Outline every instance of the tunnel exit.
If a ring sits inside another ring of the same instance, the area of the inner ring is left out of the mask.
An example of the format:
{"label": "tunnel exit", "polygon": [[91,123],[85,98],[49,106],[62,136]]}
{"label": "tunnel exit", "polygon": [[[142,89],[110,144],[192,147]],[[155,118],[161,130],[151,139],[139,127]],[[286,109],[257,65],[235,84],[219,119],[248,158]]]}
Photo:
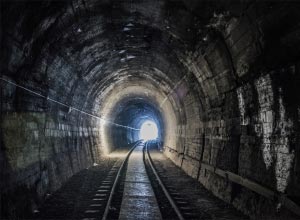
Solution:
{"label": "tunnel exit", "polygon": [[143,123],[140,130],[139,139],[142,139],[146,141],[150,140],[154,140],[158,138],[158,129],[156,123],[152,121],[148,120]]}

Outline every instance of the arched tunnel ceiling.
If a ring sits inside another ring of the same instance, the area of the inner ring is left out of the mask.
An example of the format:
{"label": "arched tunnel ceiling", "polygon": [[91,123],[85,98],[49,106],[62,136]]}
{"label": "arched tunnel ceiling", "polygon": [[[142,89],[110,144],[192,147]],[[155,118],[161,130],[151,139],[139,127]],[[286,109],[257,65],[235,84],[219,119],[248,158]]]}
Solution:
{"label": "arched tunnel ceiling", "polygon": [[[76,81],[82,79],[93,86],[101,83],[101,88],[106,88],[103,84],[103,79],[111,78],[121,70],[130,70],[130,74],[136,74],[137,70],[147,72],[152,68],[157,68],[173,82],[179,81],[183,75],[184,66],[179,62],[180,56],[184,56],[185,49],[197,38],[196,32],[199,28],[199,19],[195,18],[181,2],[170,3],[162,1],[153,2],[149,1],[138,2],[114,1],[71,1],[58,4],[49,2],[42,3],[36,2],[36,7],[40,9],[40,13],[32,14],[31,21],[27,18],[20,22],[20,27],[24,23],[31,23],[32,33],[27,33],[25,47],[33,62],[33,74],[25,73],[23,77],[35,77],[38,82],[41,77],[34,74],[35,70],[48,66],[44,76],[50,79],[62,76],[68,81],[70,87],[78,85]],[[51,68],[61,67],[72,64],[72,71],[68,74],[56,71],[51,74]],[[31,29],[26,24],[27,32]],[[42,51],[37,51],[42,44]],[[107,81],[108,85],[112,81]]]}
{"label": "arched tunnel ceiling", "polygon": [[[100,103],[98,107],[94,108],[98,110],[103,117],[117,124],[125,125],[136,129],[130,129],[126,132],[132,133],[137,139],[138,130],[144,120],[144,116],[149,117],[156,122],[161,129],[172,130],[176,125],[179,115],[177,104],[175,100],[171,99],[164,100],[168,97],[164,94],[164,89],[168,89],[155,81],[148,78],[134,77],[131,76],[125,79],[117,81],[109,86],[106,91],[102,93],[103,100],[99,101]],[[107,146],[111,145],[111,141],[114,136],[110,134],[117,128],[114,126],[105,126],[108,124],[102,123],[102,128],[105,133],[102,140]],[[127,141],[125,137],[123,141]],[[166,132],[160,131],[164,133]]]}
{"label": "arched tunnel ceiling", "polygon": [[[9,55],[14,53],[3,45],[9,61],[3,68],[5,72],[16,72],[17,80],[31,80],[48,97],[56,97],[62,102],[74,107],[79,107],[92,113],[113,121],[119,108],[116,104],[121,101],[115,97],[132,98],[145,96],[145,91],[150,90],[146,101],[160,108],[166,104],[162,111],[162,119],[167,122],[165,115],[171,115],[175,117],[173,125],[177,123],[184,124],[187,116],[183,110],[183,97],[190,93],[199,104],[191,108],[203,118],[211,106],[218,107],[224,98],[217,95],[236,88],[238,79],[237,72],[231,61],[231,54],[221,40],[212,41],[219,38],[212,29],[224,28],[224,23],[231,18],[238,17],[244,8],[248,7],[247,3],[236,1],[222,1],[218,2],[173,0],[169,1],[84,1],[40,2],[32,2],[29,7],[25,3],[19,2],[10,5],[7,1],[7,9],[4,13],[4,17],[13,17],[16,8],[23,8],[24,13],[17,22],[10,18],[11,23],[16,22],[22,35],[18,35],[19,39],[13,39],[23,43],[23,56],[10,59]],[[221,82],[210,80],[215,71],[223,68],[227,71],[222,73],[226,79]],[[10,36],[16,36],[13,32],[14,28],[7,25],[4,30]],[[220,60],[213,66],[214,61],[210,59],[209,53],[216,53],[214,59]],[[128,92],[127,96],[122,96],[123,90]],[[195,58],[195,52],[202,55]],[[131,91],[125,88],[135,88]]]}
{"label": "arched tunnel ceiling", "polygon": [[[210,105],[219,105],[217,94],[223,90],[229,90],[234,88],[238,79],[228,53],[222,42],[206,43],[213,38],[217,38],[211,29],[223,28],[224,22],[233,17],[238,17],[243,10],[251,4],[237,1],[185,1],[180,0],[158,1],[77,1],[49,2],[32,2],[30,6],[23,2],[5,3],[7,9],[2,17],[8,17],[12,24],[16,22],[22,35],[12,39],[23,44],[23,56],[10,58],[13,52],[4,45],[4,49],[8,55],[5,59],[10,60],[2,68],[6,73],[15,72],[17,80],[30,80],[38,84],[46,95],[57,97],[63,102],[73,106],[82,106],[86,109],[92,109],[94,114],[104,114],[98,111],[101,104],[106,102],[105,94],[112,89],[114,85],[122,81],[126,87],[144,80],[156,85],[164,97],[171,101],[174,111],[181,111],[180,93],[194,92],[201,103],[202,115]],[[230,73],[224,73],[227,78],[226,86],[222,85],[217,82],[211,84],[206,82],[193,88],[192,82],[196,80],[209,80],[214,70],[220,66],[225,66]],[[195,51],[201,53],[207,49],[203,55],[207,61],[207,66],[211,62],[207,54],[212,51],[216,52],[221,62],[217,63],[216,67],[197,66],[197,60],[191,60]],[[10,36],[15,36],[14,28],[7,25],[3,31]],[[23,13],[17,21],[13,19],[16,9],[23,7]],[[189,84],[174,92],[180,82]]]}
{"label": "arched tunnel ceiling", "polygon": [[[133,98],[147,96],[146,101],[158,107],[163,107],[163,111],[172,112],[162,114],[162,117],[175,117],[179,120],[184,120],[185,116],[182,110],[181,97],[173,89],[186,80],[187,67],[185,65],[187,48],[192,47],[201,34],[201,29],[208,20],[209,16],[200,18],[193,15],[187,5],[180,1],[158,1],[154,2],[150,1],[136,2],[128,1],[69,1],[57,4],[50,2],[41,3],[36,1],[34,4],[40,12],[27,17],[20,21],[20,26],[31,22],[32,35],[29,26],[26,27],[28,36],[25,51],[29,57],[25,60],[31,66],[31,72],[21,71],[21,78],[30,79],[35,82],[47,83],[48,95],[58,97],[60,101],[76,107],[81,106],[85,109],[92,109],[93,113],[113,121],[120,107],[115,104],[119,102],[115,97]],[[125,96],[120,95],[126,88],[135,88]],[[182,89],[183,93],[189,92],[189,86],[185,85]],[[177,124],[174,118],[166,128]],[[30,9],[25,6],[24,11],[30,13]],[[118,88],[123,91],[116,92]],[[42,46],[42,50],[38,51]]]}
{"label": "arched tunnel ceiling", "polygon": [[[37,26],[31,39],[28,43],[28,49],[32,40],[40,41],[44,48],[41,52],[35,51],[35,44],[28,53],[35,59],[32,73],[24,73],[24,78],[32,77],[39,82],[43,77],[34,73],[46,66],[44,77],[50,82],[50,87],[56,88],[51,83],[58,84],[67,82],[66,90],[70,88],[70,93],[74,92],[83,80],[87,85],[88,98],[93,103],[100,93],[115,82],[131,75],[144,78],[150,75],[153,80],[161,80],[162,76],[168,80],[169,88],[174,87],[174,82],[178,82],[184,75],[184,68],[177,55],[184,52],[186,46],[184,41],[191,43],[190,38],[196,37],[190,33],[192,29],[190,19],[184,19],[188,24],[173,24],[172,32],[168,25],[169,21],[163,19],[167,14],[164,2],[125,3],[121,4],[117,1],[106,2],[92,1],[87,2],[83,5],[77,1],[68,3],[66,8],[62,8],[60,13],[50,14]],[[179,5],[177,10],[187,17],[193,17]],[[51,3],[45,4],[39,3],[47,9],[53,8]],[[55,79],[64,79],[62,82]],[[71,69],[67,74],[66,69]],[[152,71],[156,68],[160,71]],[[51,71],[52,69],[62,71]]]}

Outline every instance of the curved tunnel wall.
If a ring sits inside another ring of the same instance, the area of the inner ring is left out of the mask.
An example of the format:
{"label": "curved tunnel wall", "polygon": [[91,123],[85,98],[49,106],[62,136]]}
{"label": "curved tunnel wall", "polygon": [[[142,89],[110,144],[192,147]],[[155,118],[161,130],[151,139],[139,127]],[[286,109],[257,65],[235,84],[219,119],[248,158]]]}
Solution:
{"label": "curved tunnel wall", "polygon": [[[136,121],[142,110],[156,116],[162,131],[161,137],[164,144],[164,153],[186,172],[197,179],[216,195],[252,216],[274,216],[279,203],[268,200],[252,191],[229,182],[224,178],[200,166],[202,162],[221,169],[230,171],[297,200],[299,196],[299,120],[300,116],[299,83],[299,4],[274,2],[260,3],[227,2],[211,3],[204,1],[162,1],[152,2],[78,1],[52,2],[6,2],[2,4],[1,47],[1,78],[25,87],[42,95],[38,96],[1,79],[1,107],[2,113],[1,128],[1,180],[1,190],[6,198],[23,198],[14,204],[19,207],[30,198],[28,210],[43,199],[46,193],[58,189],[70,176],[101,158],[103,154],[136,138],[133,131],[114,125],[110,122],[135,128],[140,122]],[[15,211],[6,207],[8,216]],[[50,98],[65,104],[61,105],[48,99]],[[105,119],[92,117],[80,111]],[[20,197],[24,191],[27,197]],[[249,208],[247,204],[252,204],[253,208]]]}
{"label": "curved tunnel wall", "polygon": [[[129,80],[122,80],[119,84],[117,82],[102,95],[107,97],[99,110],[105,119],[109,119],[110,123],[104,122],[100,124],[100,127],[103,132],[100,135],[102,139],[102,143],[104,152],[109,152],[118,147],[126,146],[131,141],[136,141],[141,124],[147,117],[156,120],[161,132],[161,141],[169,142],[173,140],[172,136],[173,134],[172,130],[176,124],[176,114],[173,109],[173,106],[169,100],[165,101],[165,97],[162,95],[164,87],[159,88],[156,84],[149,83],[149,79],[145,80],[141,78]],[[126,137],[133,136],[134,139],[131,140]],[[158,107],[162,102],[163,104],[160,109]],[[173,102],[175,106],[177,104]]]}

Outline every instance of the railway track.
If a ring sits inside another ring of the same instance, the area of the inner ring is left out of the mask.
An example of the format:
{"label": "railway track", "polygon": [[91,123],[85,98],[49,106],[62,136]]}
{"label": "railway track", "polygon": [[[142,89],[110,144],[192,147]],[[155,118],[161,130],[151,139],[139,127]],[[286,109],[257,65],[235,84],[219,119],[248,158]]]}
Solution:
{"label": "railway track", "polygon": [[149,145],[157,145],[158,143],[154,141],[145,143],[144,156],[145,154],[145,163],[148,167],[148,173],[151,177],[154,190],[157,198],[160,204],[159,204],[161,208],[161,212],[163,219],[177,219],[181,220],[186,219],[207,219],[205,220],[211,219],[211,216],[199,210],[190,203],[186,197],[185,193],[182,193],[181,188],[175,187],[173,183],[178,181],[177,177],[171,175],[167,172],[163,172],[159,167],[156,167],[151,156],[149,149]]}
{"label": "railway track", "polygon": [[[167,191],[179,210],[179,211],[184,219],[225,220],[229,219],[234,220],[244,220],[249,218],[238,211],[230,204],[226,203],[220,199],[217,198],[195,179],[187,175],[183,170],[179,168],[172,162],[164,157],[160,151],[157,142],[148,142],[146,151],[150,158],[152,165],[155,169],[160,180],[164,185]],[[161,208],[163,219],[173,219],[176,215],[178,220],[180,216],[169,213],[170,207],[166,209]],[[164,194],[159,191],[161,187],[154,187],[159,201],[163,201]],[[151,169],[148,173],[151,175]],[[165,204],[161,203],[160,207]],[[155,178],[153,178],[153,182],[155,182]]]}
{"label": "railway track", "polygon": [[[177,219],[181,220],[186,219],[245,219],[240,215],[236,216],[226,212],[227,207],[218,207],[216,213],[213,211],[206,211],[204,207],[200,208],[190,200],[191,194],[187,193],[186,188],[192,192],[196,184],[186,186],[184,180],[182,183],[178,174],[174,171],[168,172],[162,168],[157,161],[154,162],[152,156],[156,157],[154,153],[162,155],[156,150],[149,150],[149,148],[156,148],[157,142],[137,142],[128,153],[125,159],[116,163],[94,193],[89,206],[85,210],[80,219],[85,220],[128,219]],[[209,202],[200,196],[204,205],[214,205],[215,201]]]}
{"label": "railway track", "polygon": [[132,219],[181,219],[199,219],[199,213],[185,200],[183,195],[171,186],[166,186],[161,177],[162,173],[157,172],[152,160],[148,147],[151,142],[137,142],[128,153],[123,161],[118,161],[111,169],[106,177],[101,183],[95,192],[90,204],[83,213],[81,220]]}
{"label": "railway track", "polygon": [[125,159],[117,161],[108,173],[106,177],[100,184],[97,188],[93,195],[90,199],[89,206],[85,208],[85,212],[80,215],[81,220],[89,220],[110,219],[118,219],[118,214],[120,207],[120,201],[122,200],[122,196],[124,184],[124,179],[126,172],[126,168],[128,159],[133,150],[137,147],[140,142],[137,142],[129,151],[125,157]]}
{"label": "railway track", "polygon": [[139,141],[133,145],[125,157],[114,161],[106,170],[96,166],[87,170],[73,182],[77,187],[73,187],[67,188],[69,200],[61,200],[65,202],[56,203],[59,199],[63,199],[65,194],[62,195],[58,194],[50,201],[52,205],[44,207],[38,215],[34,216],[34,219],[62,219],[95,220],[118,219],[201,219],[209,220],[210,219],[247,219],[227,204],[217,199],[206,190],[198,184],[197,180],[187,176],[184,172],[167,159],[159,152],[157,142],[143,142]]}

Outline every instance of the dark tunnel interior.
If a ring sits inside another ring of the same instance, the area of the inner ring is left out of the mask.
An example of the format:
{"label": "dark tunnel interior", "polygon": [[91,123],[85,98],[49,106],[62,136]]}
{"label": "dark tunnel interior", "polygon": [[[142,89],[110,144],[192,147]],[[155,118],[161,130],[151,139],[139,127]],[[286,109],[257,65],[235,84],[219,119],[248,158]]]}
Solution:
{"label": "dark tunnel interior", "polygon": [[115,118],[114,123],[127,126],[134,129],[124,129],[124,127],[118,126],[111,126],[109,132],[111,136],[110,140],[112,141],[111,147],[115,148],[125,146],[129,144],[137,141],[141,139],[140,134],[142,125],[148,121],[152,121],[157,125],[158,133],[157,141],[162,142],[164,135],[164,125],[161,114],[157,108],[152,104],[148,101],[143,98],[134,97],[136,98],[130,98],[122,100],[122,102],[116,104],[118,110],[114,110],[115,114],[116,114]]}
{"label": "dark tunnel interior", "polygon": [[192,0],[74,0],[51,1],[27,0],[5,0],[0,3],[1,15],[0,48],[1,121],[0,172],[1,218],[13,219],[24,218],[38,208],[46,200],[47,196],[59,190],[75,175],[104,161],[115,150],[124,149],[141,138],[140,129],[143,123],[150,120],[157,124],[159,142],[164,156],[215,196],[253,219],[288,219],[295,214],[300,215],[300,11],[300,3],[296,1]]}

